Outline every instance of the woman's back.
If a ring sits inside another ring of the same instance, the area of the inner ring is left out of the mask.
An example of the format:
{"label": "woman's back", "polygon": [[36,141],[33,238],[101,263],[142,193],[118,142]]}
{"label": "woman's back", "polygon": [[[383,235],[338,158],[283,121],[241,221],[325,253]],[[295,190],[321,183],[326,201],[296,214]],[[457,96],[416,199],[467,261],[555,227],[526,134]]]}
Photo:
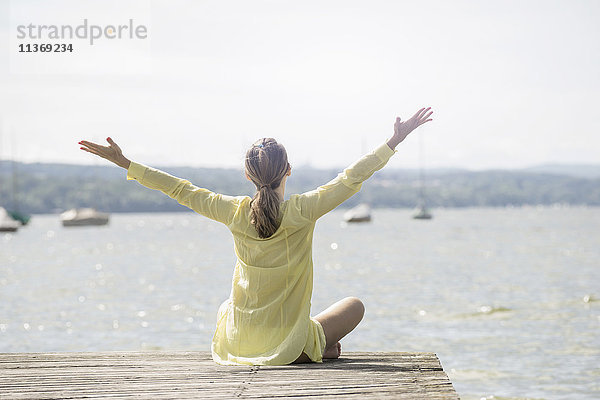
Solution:
{"label": "woman's back", "polygon": [[290,199],[279,204],[279,217],[277,229],[268,238],[263,238],[256,230],[251,210],[253,200],[246,196],[227,196],[194,186],[188,181],[174,177],[161,171],[132,162],[128,169],[128,179],[133,179],[150,188],[159,190],[199,213],[227,225],[233,235],[237,259],[232,281],[231,296],[219,308],[217,326],[212,345],[213,359],[220,364],[247,364],[280,365],[292,363],[303,351],[314,361],[320,361],[325,344],[325,337],[322,326],[310,317],[310,312],[313,281],[312,242],[314,227],[318,218],[330,211],[360,190],[362,182],[385,165],[394,152],[386,143],[351,165],[329,182],[311,191],[298,195],[292,195]]}
{"label": "woman's back", "polygon": [[306,257],[306,251],[310,252],[312,240],[312,233],[315,223],[303,216],[297,201],[298,195],[293,195],[290,199],[281,203],[280,208],[281,215],[278,229],[268,238],[260,238],[251,221],[249,210],[251,201],[249,197],[242,200],[239,205],[240,209],[228,227],[233,235],[236,254],[240,260],[247,264],[257,267],[268,268],[277,267],[292,262],[297,263],[290,259],[300,260]]}
{"label": "woman's back", "polygon": [[[239,210],[228,227],[232,231],[237,258],[232,281],[231,296],[220,307],[212,348],[215,361],[222,363],[271,364],[276,365],[287,364],[294,361],[305,346],[309,328],[310,304],[312,293],[312,240],[315,223],[302,215],[298,202],[298,196],[294,195],[280,205],[281,217],[279,227],[270,238],[260,238],[250,221],[250,198],[243,199],[239,205]],[[321,338],[316,333],[320,345],[315,347],[315,353],[320,351]]]}
{"label": "woman's back", "polygon": [[237,260],[233,276],[231,296],[220,308],[212,349],[215,361],[222,363],[270,364],[275,365],[287,364],[296,360],[302,351],[307,352],[306,342],[314,342],[313,354],[307,354],[315,361],[320,361],[319,354],[324,346],[322,328],[309,324],[313,279],[312,242],[315,223],[318,218],[338,205],[360,189],[361,183],[384,165],[394,152],[386,145],[382,145],[374,152],[363,157],[328,183],[312,191],[299,195],[294,195],[280,205],[280,219],[278,229],[268,238],[260,238],[253,225],[249,211],[250,198],[242,198],[228,226],[233,234]]}

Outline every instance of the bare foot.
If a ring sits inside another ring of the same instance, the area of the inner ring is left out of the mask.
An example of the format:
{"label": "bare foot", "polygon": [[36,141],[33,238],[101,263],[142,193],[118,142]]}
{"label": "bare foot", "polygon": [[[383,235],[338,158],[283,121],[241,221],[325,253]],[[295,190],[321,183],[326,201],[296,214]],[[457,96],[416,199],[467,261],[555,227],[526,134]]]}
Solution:
{"label": "bare foot", "polygon": [[341,346],[340,342],[337,342],[336,344],[327,349],[326,348],[322,358],[325,359],[336,359],[340,357],[341,353]]}

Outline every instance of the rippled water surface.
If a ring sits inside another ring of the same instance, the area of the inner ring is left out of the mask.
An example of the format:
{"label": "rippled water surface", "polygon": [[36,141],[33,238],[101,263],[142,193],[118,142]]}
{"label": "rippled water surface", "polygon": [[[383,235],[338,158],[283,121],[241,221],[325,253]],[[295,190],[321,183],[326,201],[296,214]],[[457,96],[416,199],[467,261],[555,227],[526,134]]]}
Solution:
{"label": "rippled water surface", "polygon": [[[342,342],[346,351],[435,351],[462,398],[600,399],[600,208],[517,208],[513,209],[484,209],[436,210],[433,221],[411,220],[409,210],[375,210],[372,224],[348,225],[341,223],[342,211],[333,211],[318,222],[314,244],[315,273],[313,315],[348,294],[362,297],[368,311],[361,325]],[[108,227],[62,228],[56,215],[34,216],[30,225],[13,234],[0,234],[0,352],[96,351],[101,350],[209,350],[218,305],[228,297],[234,261],[231,238],[225,227],[194,214],[114,214]]]}

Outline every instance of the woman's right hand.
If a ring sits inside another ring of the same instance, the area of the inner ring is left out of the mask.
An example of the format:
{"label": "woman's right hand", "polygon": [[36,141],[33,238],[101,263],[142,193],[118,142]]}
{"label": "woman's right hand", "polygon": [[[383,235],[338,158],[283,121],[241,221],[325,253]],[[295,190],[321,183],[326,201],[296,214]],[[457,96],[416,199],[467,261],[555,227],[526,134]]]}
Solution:
{"label": "woman's right hand", "polygon": [[431,107],[423,108],[413,115],[409,120],[402,122],[400,117],[397,117],[394,126],[394,134],[392,138],[388,141],[388,145],[393,149],[400,143],[415,129],[421,125],[432,120],[433,119],[429,118],[432,114]]}
{"label": "woman's right hand", "polygon": [[81,141],[77,144],[83,145],[80,149],[96,155],[114,163],[119,166],[123,168],[128,169],[130,165],[130,161],[123,155],[122,151],[118,145],[109,137],[106,139],[110,146],[103,146],[92,142],[86,141]]}

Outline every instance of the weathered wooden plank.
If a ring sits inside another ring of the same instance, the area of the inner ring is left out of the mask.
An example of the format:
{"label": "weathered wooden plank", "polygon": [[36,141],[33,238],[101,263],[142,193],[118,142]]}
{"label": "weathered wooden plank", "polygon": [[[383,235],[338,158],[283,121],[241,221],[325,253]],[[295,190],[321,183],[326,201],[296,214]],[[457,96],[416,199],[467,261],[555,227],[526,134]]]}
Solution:
{"label": "weathered wooden plank", "polygon": [[52,353],[0,354],[0,398],[13,399],[139,398],[171,399],[198,398],[212,399],[249,398],[359,398],[363,399],[389,397],[403,399],[459,399],[434,353],[346,353],[339,360],[328,360],[324,363],[283,366],[221,366],[214,363],[207,352],[115,352],[111,353]]}

